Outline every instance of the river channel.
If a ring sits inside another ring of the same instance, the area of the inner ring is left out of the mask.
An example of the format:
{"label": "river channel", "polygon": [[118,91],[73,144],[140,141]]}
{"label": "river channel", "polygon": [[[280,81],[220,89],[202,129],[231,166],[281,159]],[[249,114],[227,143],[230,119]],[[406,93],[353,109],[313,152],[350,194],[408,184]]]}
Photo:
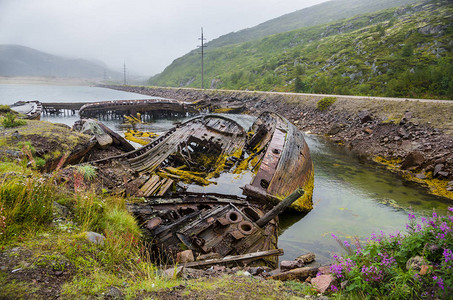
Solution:
{"label": "river channel", "polygon": [[[398,176],[368,162],[364,162],[343,148],[330,142],[324,138],[312,135],[305,135],[314,164],[315,182],[313,195],[314,209],[305,216],[295,215],[283,215],[280,219],[279,247],[284,249],[285,253],[281,259],[291,259],[310,251],[316,253],[318,262],[325,263],[331,261],[333,253],[343,253],[343,250],[330,235],[334,234],[342,240],[354,237],[364,240],[373,233],[404,231],[408,213],[412,211],[419,215],[426,215],[431,213],[433,209],[440,213],[446,212],[449,203],[447,200],[428,194],[425,190],[415,185],[403,181]],[[28,85],[0,85],[0,104],[11,104],[20,100],[38,100],[42,102],[81,102],[154,98],[147,96],[95,87]],[[175,120],[156,120],[145,129],[160,133],[172,127]],[[42,120],[72,125],[78,116],[43,116]],[[106,121],[105,124],[120,133],[124,130],[119,121]],[[243,115],[235,117],[245,125],[254,120]],[[224,182],[216,188],[229,186]],[[228,177],[219,180],[228,181]]]}

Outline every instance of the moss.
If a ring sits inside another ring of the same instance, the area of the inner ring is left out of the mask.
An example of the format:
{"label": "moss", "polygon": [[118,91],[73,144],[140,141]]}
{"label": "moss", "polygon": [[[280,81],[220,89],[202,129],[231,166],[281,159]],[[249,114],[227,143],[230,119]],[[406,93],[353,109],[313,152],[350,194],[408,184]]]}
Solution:
{"label": "moss", "polygon": [[233,108],[217,108],[219,109],[215,109],[214,112],[215,113],[228,113],[232,111],[233,110],[235,109]]}
{"label": "moss", "polygon": [[304,191],[304,195],[296,200],[290,207],[290,208],[295,210],[299,212],[307,213],[313,209],[313,203],[312,199],[314,186],[314,175],[313,168],[312,166],[311,172],[309,176],[309,178],[305,184],[302,188]]}
{"label": "moss", "polygon": [[317,109],[321,111],[327,110],[332,104],[336,102],[337,98],[335,97],[325,97],[323,98],[317,102]]}

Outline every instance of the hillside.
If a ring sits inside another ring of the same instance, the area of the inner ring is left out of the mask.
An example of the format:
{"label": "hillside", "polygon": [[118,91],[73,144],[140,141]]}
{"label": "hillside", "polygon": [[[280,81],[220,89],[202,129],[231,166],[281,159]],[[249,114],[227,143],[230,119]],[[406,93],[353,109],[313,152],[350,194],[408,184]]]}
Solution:
{"label": "hillside", "polygon": [[110,70],[102,62],[93,62],[82,59],[72,59],[53,55],[30,48],[18,45],[0,45],[0,76],[41,76],[56,77],[79,78],[109,78],[107,79],[121,78],[121,74]]}
{"label": "hillside", "polygon": [[265,22],[253,27],[230,33],[213,40],[206,44],[208,48],[213,48],[240,43],[264,37],[270,35],[298,29],[305,27],[324,24],[342,19],[349,18],[360,14],[369,13],[392,7],[396,7],[416,2],[419,0],[335,0],[326,2],[303,9],[293,12]]}
{"label": "hillside", "polygon": [[[425,1],[409,6],[384,10],[370,14],[360,15],[350,19],[269,36],[254,41],[207,50],[205,57],[205,85],[212,88],[287,91],[324,93],[411,97],[422,98],[453,98],[453,61],[452,56],[453,6],[449,0]],[[177,59],[160,74],[150,79],[150,85],[167,86],[182,86],[197,87],[201,86],[200,57],[196,52],[192,52]]]}

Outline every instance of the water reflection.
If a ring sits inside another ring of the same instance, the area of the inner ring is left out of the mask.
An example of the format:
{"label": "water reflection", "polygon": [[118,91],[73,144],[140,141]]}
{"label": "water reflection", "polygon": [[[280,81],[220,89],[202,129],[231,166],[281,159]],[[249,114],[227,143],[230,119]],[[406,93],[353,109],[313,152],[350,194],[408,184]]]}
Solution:
{"label": "water reflection", "polygon": [[279,238],[279,246],[285,250],[285,254],[282,259],[292,259],[306,252],[315,252],[319,262],[329,262],[333,252],[340,253],[344,251],[331,236],[332,233],[343,239],[356,236],[362,239],[369,237],[371,233],[382,231],[389,233],[404,229],[407,219],[407,213],[411,208],[418,214],[429,214],[434,207],[440,213],[447,211],[448,203],[438,197],[429,194],[424,190],[414,185],[405,183],[396,175],[377,167],[362,162],[346,150],[320,137],[308,135],[306,139],[310,148],[315,170],[315,181],[313,197],[314,209],[303,218],[292,215],[284,215],[280,217],[281,234]]}

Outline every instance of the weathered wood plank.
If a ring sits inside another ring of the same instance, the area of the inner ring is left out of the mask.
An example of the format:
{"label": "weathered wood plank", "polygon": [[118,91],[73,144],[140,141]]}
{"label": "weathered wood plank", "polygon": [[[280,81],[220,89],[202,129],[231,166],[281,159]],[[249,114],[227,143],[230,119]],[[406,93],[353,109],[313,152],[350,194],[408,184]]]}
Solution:
{"label": "weathered wood plank", "polygon": [[266,251],[262,251],[253,253],[249,253],[241,255],[227,256],[223,258],[217,259],[212,259],[208,260],[191,262],[183,264],[179,264],[187,268],[196,267],[200,267],[218,264],[233,262],[238,262],[248,260],[254,260],[266,257],[273,256],[280,256],[284,253],[283,249],[277,248],[279,249],[274,249]]}

